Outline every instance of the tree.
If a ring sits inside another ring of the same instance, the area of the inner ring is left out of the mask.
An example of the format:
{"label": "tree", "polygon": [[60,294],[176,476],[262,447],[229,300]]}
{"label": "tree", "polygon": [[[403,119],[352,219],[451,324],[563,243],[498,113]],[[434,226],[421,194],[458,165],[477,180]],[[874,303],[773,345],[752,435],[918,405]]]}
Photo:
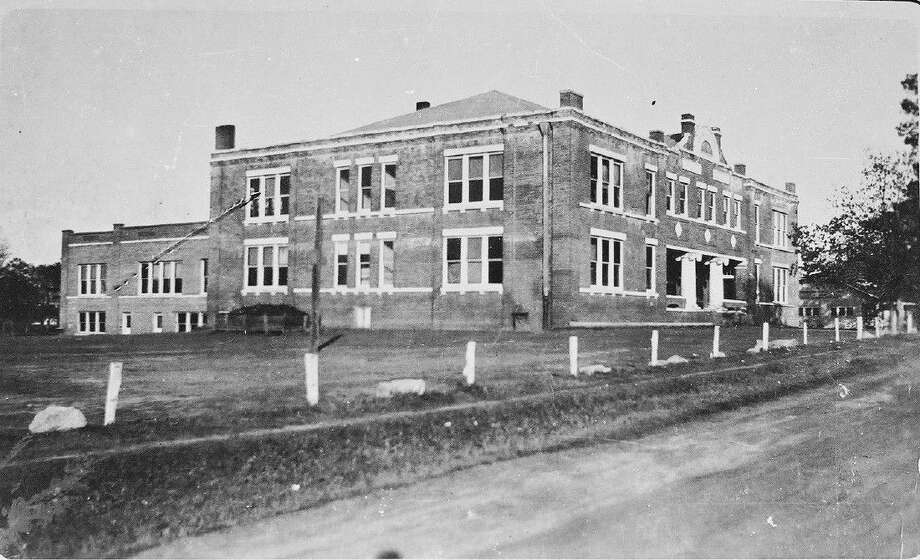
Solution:
{"label": "tree", "polygon": [[876,297],[881,305],[891,305],[901,300],[917,301],[920,297],[920,193],[918,189],[917,146],[917,74],[909,74],[901,84],[908,96],[901,104],[906,120],[897,126],[897,133],[904,138],[908,150],[890,154],[870,154],[860,187],[854,189],[843,186],[836,190],[834,204],[837,213],[827,224],[799,227],[794,230],[794,239],[800,250],[805,281],[822,284],[841,285],[866,292]]}
{"label": "tree", "polygon": [[0,325],[3,331],[15,330],[23,331],[33,322],[46,323],[49,319],[57,319],[60,285],[60,263],[34,266],[18,258],[13,258],[6,262],[0,261]]}

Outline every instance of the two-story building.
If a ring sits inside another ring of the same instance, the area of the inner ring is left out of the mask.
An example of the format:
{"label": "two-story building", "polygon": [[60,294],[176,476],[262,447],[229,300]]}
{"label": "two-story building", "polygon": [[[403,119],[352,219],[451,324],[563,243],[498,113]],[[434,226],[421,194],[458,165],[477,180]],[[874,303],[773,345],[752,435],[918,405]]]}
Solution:
{"label": "two-story building", "polygon": [[211,217],[245,196],[256,197],[244,209],[210,226],[205,259],[212,264],[206,299],[211,320],[238,308],[261,303],[286,304],[309,310],[313,263],[321,265],[321,307],[324,324],[331,326],[455,328],[556,328],[572,326],[667,323],[713,323],[736,311],[797,323],[797,284],[792,268],[796,256],[787,236],[798,216],[794,184],[775,189],[747,176],[745,165],[728,165],[719,128],[697,124],[692,114],[683,114],[679,133],[637,135],[585,114],[581,95],[565,89],[555,109],[495,91],[432,107],[420,101],[416,111],[321,139],[274,146],[236,148],[232,126],[218,127],[217,149],[211,156]]}

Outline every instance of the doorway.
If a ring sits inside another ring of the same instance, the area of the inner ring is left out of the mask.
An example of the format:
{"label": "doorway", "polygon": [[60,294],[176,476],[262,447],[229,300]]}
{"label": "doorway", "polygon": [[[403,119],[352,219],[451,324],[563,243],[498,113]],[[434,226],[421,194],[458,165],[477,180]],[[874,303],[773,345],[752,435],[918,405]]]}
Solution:
{"label": "doorway", "polygon": [[130,312],[122,312],[121,317],[121,334],[127,335],[131,334],[132,320],[132,316]]}

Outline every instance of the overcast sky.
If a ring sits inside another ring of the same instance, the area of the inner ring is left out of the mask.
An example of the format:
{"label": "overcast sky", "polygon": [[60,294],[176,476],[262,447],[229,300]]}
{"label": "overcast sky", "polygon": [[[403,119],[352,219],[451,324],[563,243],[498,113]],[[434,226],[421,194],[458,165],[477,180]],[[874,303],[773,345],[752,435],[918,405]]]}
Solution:
{"label": "overcast sky", "polygon": [[495,89],[555,108],[559,89],[572,88],[584,93],[587,113],[644,136],[651,129],[677,131],[681,112],[695,113],[698,123],[722,127],[724,152],[731,163],[746,162],[749,175],[778,186],[789,180],[799,184],[801,222],[823,221],[830,216],[828,198],[836,185],[857,183],[868,151],[891,151],[902,146],[896,133],[904,74],[918,71],[918,7],[909,3],[861,2],[723,3],[659,2],[489,2],[325,3],[243,2],[198,3],[193,11],[174,1],[137,3],[143,9],[118,9],[115,2],[21,2],[3,7],[0,34],[0,235],[14,255],[39,264],[60,259],[60,230],[90,231],[110,228],[115,221],[131,225],[206,219],[208,211],[209,161],[215,124],[236,123],[238,146],[254,146],[320,137],[413,110],[417,99],[436,104]]}

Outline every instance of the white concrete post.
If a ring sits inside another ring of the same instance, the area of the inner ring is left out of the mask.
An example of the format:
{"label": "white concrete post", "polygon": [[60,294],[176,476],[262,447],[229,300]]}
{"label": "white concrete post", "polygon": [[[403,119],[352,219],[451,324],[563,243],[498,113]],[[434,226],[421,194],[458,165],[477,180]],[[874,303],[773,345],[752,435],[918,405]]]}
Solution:
{"label": "white concrete post", "polygon": [[569,371],[572,376],[578,376],[578,336],[569,336]]}
{"label": "white concrete post", "polygon": [[803,321],[802,324],[802,335],[803,345],[807,345],[808,343],[808,327],[807,322]]}
{"label": "white concrete post", "polygon": [[659,335],[658,330],[653,330],[651,336],[651,348],[650,365],[655,365],[659,363],[658,357]]}
{"label": "white concrete post", "polygon": [[880,324],[881,322],[879,317],[877,316],[875,319],[875,325],[874,323],[875,331],[875,337],[878,338],[880,337]]}
{"label": "white concrete post", "polygon": [[914,332],[913,317],[913,313],[911,312],[907,312],[906,315],[906,319],[907,323],[906,327],[908,335],[909,334],[913,334]]}
{"label": "white concrete post", "polygon": [[769,348],[769,322],[764,322],[762,326],[762,351],[767,351]]}
{"label": "white concrete post", "polygon": [[720,340],[720,326],[716,325],[714,327],[713,334],[712,351],[709,358],[720,358],[725,357],[725,354],[721,352],[719,348]]}
{"label": "white concrete post", "polygon": [[857,332],[856,335],[857,340],[863,340],[863,316],[857,316],[856,321]]}
{"label": "white concrete post", "polygon": [[709,307],[715,309],[723,308],[724,303],[724,278],[723,261],[719,258],[714,258],[709,261]]}
{"label": "white concrete post", "polygon": [[689,253],[680,257],[681,263],[681,295],[685,300],[685,309],[698,309],[696,301],[696,257]]}
{"label": "white concrete post", "polygon": [[318,404],[319,397],[318,370],[318,354],[314,353],[304,353],[306,396],[307,401],[310,406],[314,406]]}
{"label": "white concrete post", "polygon": [[467,385],[473,385],[475,382],[475,361],[476,341],[468,341],[466,348],[466,361],[463,372]]}
{"label": "white concrete post", "polygon": [[839,318],[835,317],[834,321],[835,337],[835,342],[840,342],[840,331]]}
{"label": "white concrete post", "polygon": [[104,423],[106,426],[114,423],[122,377],[123,362],[110,362],[109,367],[109,373],[107,391],[105,404]]}
{"label": "white concrete post", "polygon": [[890,313],[890,334],[897,335],[899,331],[899,326],[898,321],[899,317],[897,311],[893,309]]}

